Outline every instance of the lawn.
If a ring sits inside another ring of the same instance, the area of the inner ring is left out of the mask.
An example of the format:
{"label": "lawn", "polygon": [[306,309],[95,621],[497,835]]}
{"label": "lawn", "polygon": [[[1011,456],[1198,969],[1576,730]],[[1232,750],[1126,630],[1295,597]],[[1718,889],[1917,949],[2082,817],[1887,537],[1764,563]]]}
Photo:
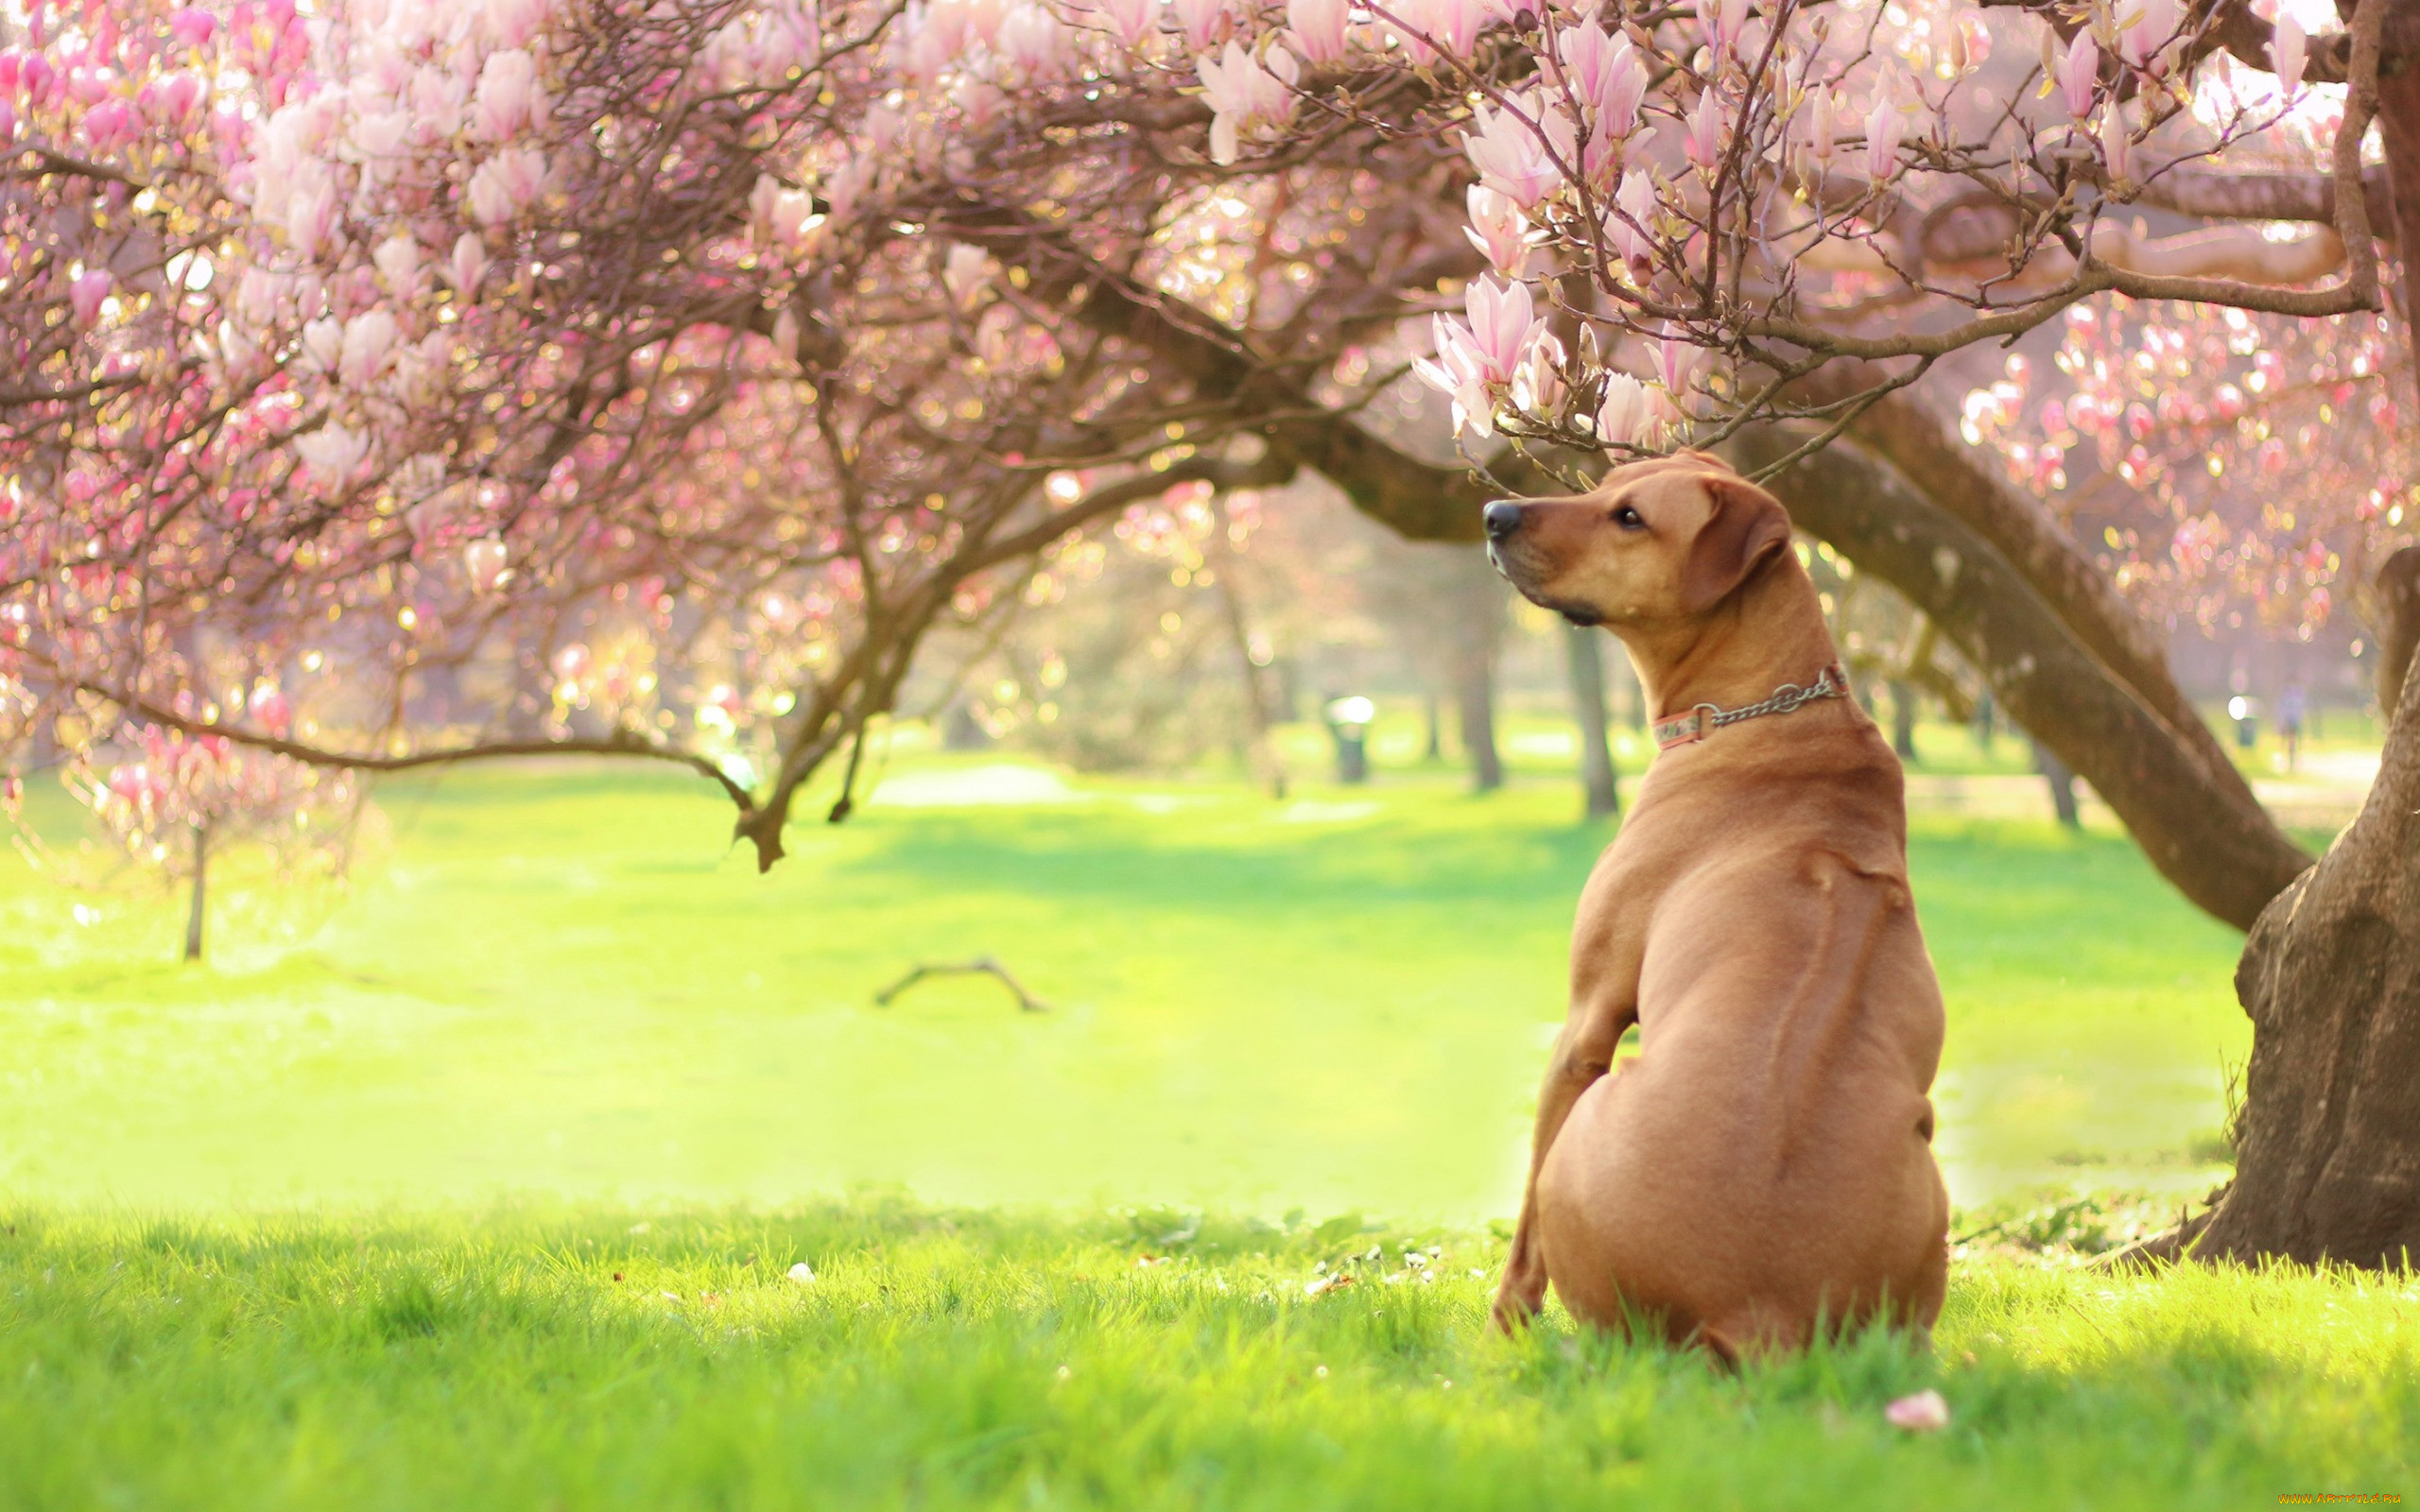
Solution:
{"label": "lawn", "polygon": [[[182,901],[159,892],[67,893],[0,859],[0,1506],[1306,1505],[1644,1499],[1669,1505],[2179,1505],[2406,1487],[2416,1419],[2412,1282],[2288,1275],[2112,1278],[2027,1247],[1972,1246],[1933,1352],[1876,1338],[1738,1378],[1545,1330],[1518,1346],[1488,1337],[1481,1317],[1560,984],[1572,896],[1609,830],[1574,823],[1570,787],[1536,769],[1486,799],[1401,764],[1365,790],[1309,783],[1277,803],[1219,780],[1080,781],[1011,760],[908,754],[848,826],[802,826],[768,878],[723,844],[728,811],[681,778],[584,767],[468,773],[383,787],[362,864],[342,894],[229,881],[209,966],[175,966]],[[2176,1200],[2223,1176],[2221,1067],[2249,1048],[2228,985],[2236,940],[2180,902],[2115,833],[1919,814],[1911,851],[1919,905],[1950,1003],[1941,1145],[1967,1231],[2070,1193],[2120,1189]],[[918,960],[1003,958],[1052,1009],[1023,1015],[995,982],[944,978],[877,1008],[872,995]],[[1910,1441],[1880,1422],[1884,1400],[1931,1383],[1952,1399],[1949,1432]]]}
{"label": "lawn", "polygon": [[[2125,1280],[2003,1260],[1961,1263],[1932,1351],[1876,1335],[1726,1379],[1695,1358],[1610,1347],[1549,1322],[1517,1344],[1485,1332],[1485,1271],[1500,1246],[1455,1230],[1168,1223],[1168,1213],[1067,1220],[864,1202],[757,1215],[505,1212],[168,1222],[22,1215],[0,1245],[0,1507],[290,1508],[1239,1507],[2214,1507],[2269,1505],[2293,1492],[2398,1492],[2411,1486],[2420,1428],[2420,1305],[2410,1279],[2186,1274]],[[1930,1385],[1951,1402],[1947,1431],[1913,1439],[1884,1424],[1888,1400]],[[1357,1283],[1309,1295],[1309,1284],[1348,1265]]]}

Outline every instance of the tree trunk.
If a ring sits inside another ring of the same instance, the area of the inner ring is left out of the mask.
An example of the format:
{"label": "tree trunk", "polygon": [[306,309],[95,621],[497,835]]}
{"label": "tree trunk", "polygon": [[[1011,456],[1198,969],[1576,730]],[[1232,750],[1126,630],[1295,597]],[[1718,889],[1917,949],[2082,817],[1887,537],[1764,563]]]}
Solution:
{"label": "tree trunk", "polygon": [[2074,772],[2051,751],[2036,740],[2032,745],[2036,769],[2044,778],[2052,800],[2056,816],[2062,826],[2073,830],[2081,828],[2080,810],[2075,789]]}
{"label": "tree trunk", "polygon": [[[2153,865],[2195,904],[2239,928],[2247,928],[2310,860],[2280,831],[2233,766],[2217,771],[2200,754],[2216,741],[2185,738],[2089,651],[1996,550],[1955,518],[1933,507],[1893,470],[1849,443],[1837,443],[1768,481],[1799,527],[1827,541],[1925,611],[1987,680],[2000,708],[2086,780],[2126,824]],[[1748,465],[1778,457],[1798,442],[1794,433],[1771,424],[1744,429],[1731,448]]]}
{"label": "tree trunk", "polygon": [[[2420,709],[2411,682],[2412,559],[2407,552],[2390,558],[2377,587],[2387,605],[2380,668],[2395,667],[2394,683],[2380,688],[2382,710],[2392,711],[2382,765],[2359,816],[2316,864],[2265,908],[2252,930],[2236,976],[2237,996],[2253,1022],[2255,1039],[2237,1139],[2237,1175],[2195,1237],[2189,1227],[2175,1236],[2195,1258],[2250,1263],[2270,1258],[2408,1268],[2420,1246]],[[2378,78],[2379,120],[2400,246],[2420,247],[2420,71],[2406,70]],[[2411,335],[2407,256],[2403,315]]]}
{"label": "tree trunk", "polygon": [[2377,693],[2381,720],[2391,721],[2396,712],[2400,694],[2416,644],[2420,644],[2420,546],[2405,546],[2391,555],[2377,574],[2374,599],[2378,659]]}
{"label": "tree trunk", "polygon": [[1430,763],[1441,762],[1443,758],[1441,700],[1435,688],[1431,686],[1425,690],[1423,699],[1425,725],[1424,760]]}
{"label": "tree trunk", "polygon": [[2236,976],[2237,994],[2255,1026],[2234,1179],[2188,1251],[2194,1258],[2250,1262],[2266,1257],[2372,1266],[2409,1264],[2420,1246],[2420,711],[2408,685],[2390,729],[2384,765],[2359,816],[2318,863],[2267,907],[2253,929]]}
{"label": "tree trunk", "polygon": [[1248,761],[1258,782],[1272,799],[1284,800],[1288,792],[1288,774],[1272,737],[1272,697],[1264,679],[1265,668],[1254,661],[1247,615],[1236,581],[1237,563],[1234,553],[1221,551],[1216,580],[1232,646],[1237,656],[1247,713]]}
{"label": "tree trunk", "polygon": [[1494,646],[1491,639],[1484,647],[1470,647],[1458,657],[1455,671],[1456,696],[1461,742],[1471,765],[1474,791],[1489,792],[1503,786],[1504,775],[1495,731]]}
{"label": "tree trunk", "polygon": [[1579,725],[1581,765],[1585,817],[1591,820],[1617,816],[1619,812],[1618,782],[1610,752],[1603,663],[1596,628],[1567,624],[1564,634],[1576,720]]}
{"label": "tree trunk", "polygon": [[1914,687],[1906,680],[1893,679],[1890,683],[1893,704],[1893,744],[1895,754],[1905,763],[1913,763],[1919,760],[1914,738],[1918,702]]}
{"label": "tree trunk", "polygon": [[189,962],[199,961],[203,956],[208,842],[207,826],[197,824],[192,827],[192,878],[189,911],[182,954],[182,960]]}

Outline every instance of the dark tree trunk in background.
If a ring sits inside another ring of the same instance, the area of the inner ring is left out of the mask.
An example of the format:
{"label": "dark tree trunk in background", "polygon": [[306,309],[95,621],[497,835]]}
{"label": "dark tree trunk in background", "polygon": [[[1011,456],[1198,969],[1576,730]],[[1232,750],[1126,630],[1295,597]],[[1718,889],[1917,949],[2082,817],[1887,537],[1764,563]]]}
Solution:
{"label": "dark tree trunk in background", "polygon": [[1495,730],[1495,697],[1493,635],[1484,648],[1465,647],[1455,667],[1456,697],[1461,743],[1471,766],[1474,790],[1492,791],[1502,787],[1504,776]]}
{"label": "dark tree trunk in background", "polygon": [[1424,692],[1425,742],[1424,760],[1432,763],[1443,761],[1443,740],[1441,700],[1436,690],[1432,686]]}
{"label": "dark tree trunk in background", "polygon": [[201,960],[203,954],[206,890],[206,868],[208,853],[208,831],[206,826],[197,824],[193,827],[191,858],[192,877],[189,911],[182,959],[189,962]]}
{"label": "dark tree trunk in background", "polygon": [[2052,752],[2036,740],[2032,746],[2036,770],[2044,777],[2051,798],[2058,821],[2067,829],[2080,829],[2080,813],[2073,772]]}
{"label": "dark tree trunk in background", "polygon": [[1576,721],[1579,727],[1581,767],[1585,818],[1594,819],[1614,816],[1620,812],[1617,780],[1610,750],[1601,644],[1595,628],[1565,625],[1564,635]]}
{"label": "dark tree trunk in background", "polygon": [[[1272,737],[1274,691],[1269,684],[1268,668],[1254,661],[1248,617],[1236,580],[1238,569],[1235,554],[1223,550],[1216,580],[1232,646],[1237,658],[1246,707],[1248,742],[1247,761],[1260,785],[1273,800],[1287,798],[1288,777]],[[1223,533],[1213,537],[1223,543]]]}
{"label": "dark tree trunk in background", "polygon": [[1914,738],[1918,703],[1916,692],[1912,684],[1903,679],[1893,679],[1890,683],[1893,704],[1893,747],[1903,763],[1913,763],[1919,759]]}

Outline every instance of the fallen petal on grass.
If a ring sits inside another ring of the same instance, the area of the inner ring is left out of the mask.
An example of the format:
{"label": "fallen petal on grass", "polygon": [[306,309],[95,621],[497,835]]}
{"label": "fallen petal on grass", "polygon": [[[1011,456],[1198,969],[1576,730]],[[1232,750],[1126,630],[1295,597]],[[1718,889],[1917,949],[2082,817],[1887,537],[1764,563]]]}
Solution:
{"label": "fallen petal on grass", "polygon": [[791,1281],[803,1284],[812,1283],[816,1279],[815,1274],[808,1263],[802,1261],[789,1267],[786,1273],[787,1277]]}
{"label": "fallen petal on grass", "polygon": [[1927,1390],[1891,1401],[1885,1412],[1886,1419],[1894,1426],[1912,1433],[1930,1433],[1945,1428],[1949,1419],[1949,1410],[1945,1400],[1937,1390]]}

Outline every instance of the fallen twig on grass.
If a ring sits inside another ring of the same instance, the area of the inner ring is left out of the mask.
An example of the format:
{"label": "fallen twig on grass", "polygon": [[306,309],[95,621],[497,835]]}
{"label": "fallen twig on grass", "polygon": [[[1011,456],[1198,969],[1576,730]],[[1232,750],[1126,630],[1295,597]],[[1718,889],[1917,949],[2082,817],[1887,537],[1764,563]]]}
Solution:
{"label": "fallen twig on grass", "polygon": [[873,996],[873,1004],[878,1006],[888,1006],[904,990],[927,976],[948,974],[987,974],[996,977],[1017,999],[1022,1012],[1049,1012],[1049,1005],[1028,990],[995,957],[986,955],[959,963],[920,963],[900,979]]}

